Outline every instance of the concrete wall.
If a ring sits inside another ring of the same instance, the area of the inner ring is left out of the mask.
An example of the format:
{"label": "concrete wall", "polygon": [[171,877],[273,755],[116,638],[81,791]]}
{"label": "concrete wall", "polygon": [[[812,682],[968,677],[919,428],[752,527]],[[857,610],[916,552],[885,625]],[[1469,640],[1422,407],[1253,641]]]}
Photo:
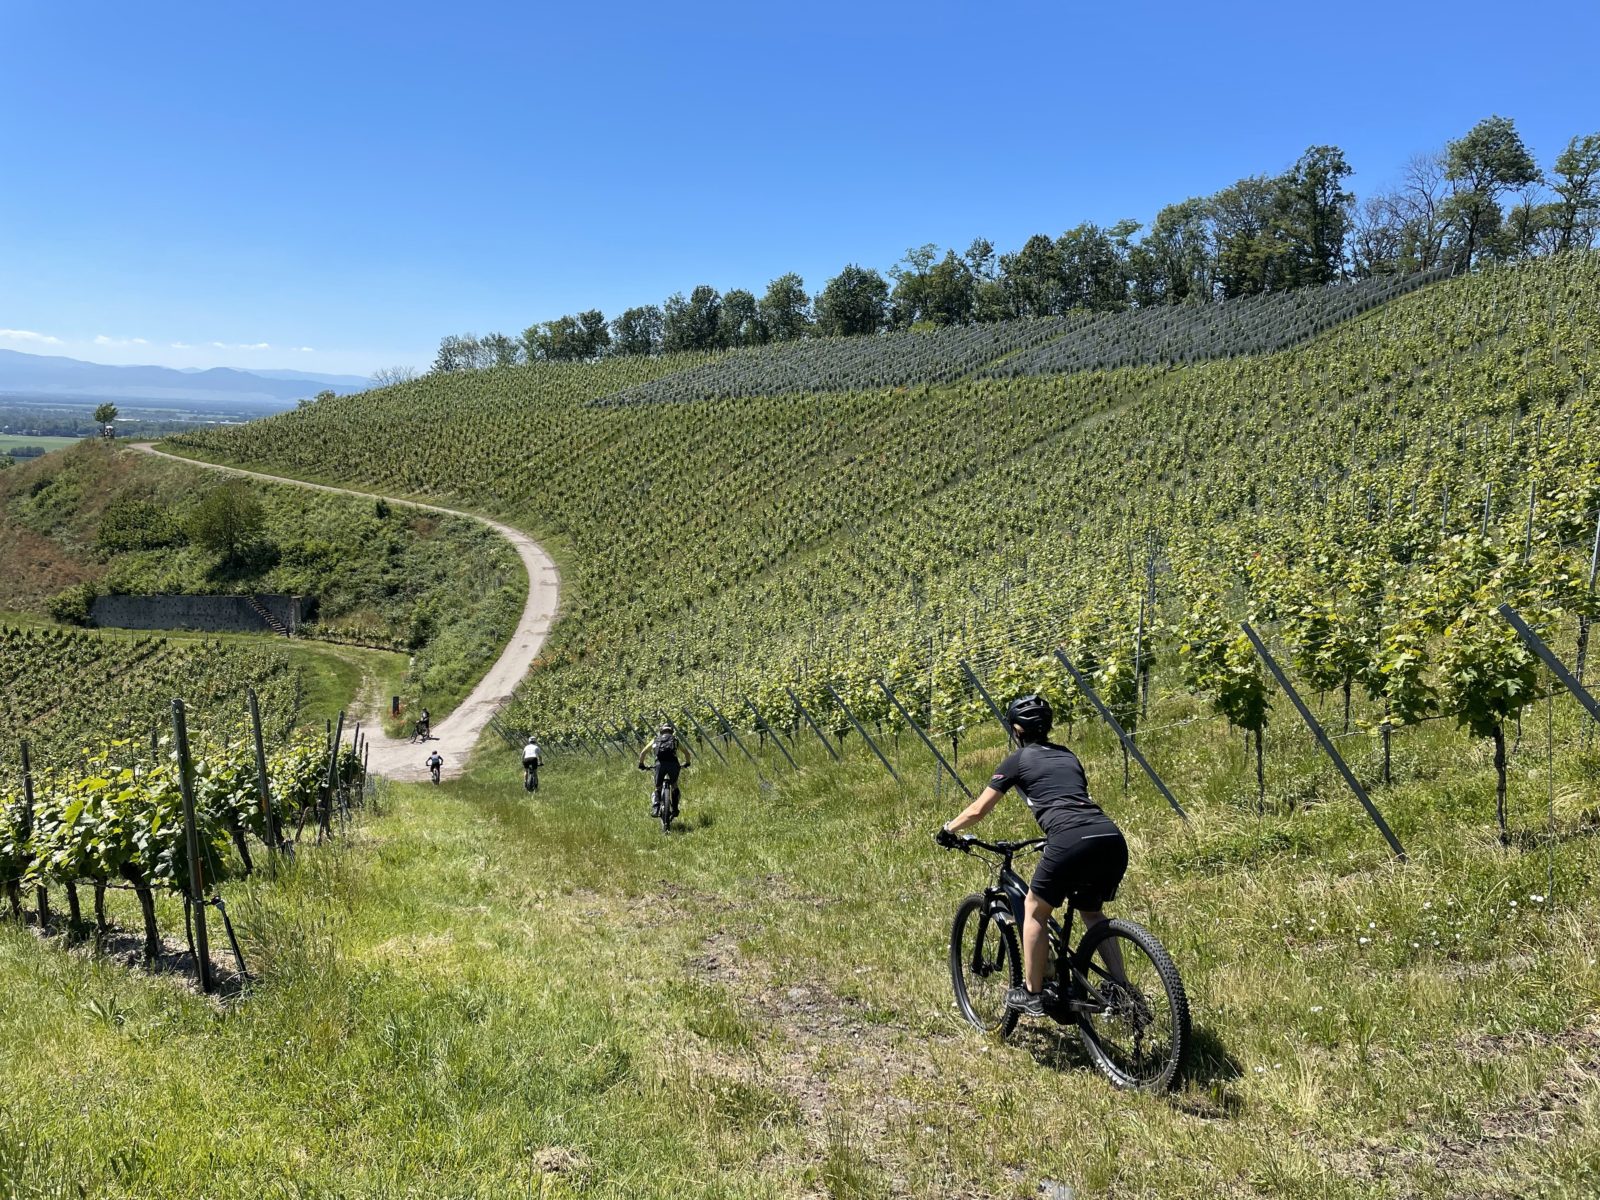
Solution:
{"label": "concrete wall", "polygon": [[[231,631],[260,632],[270,628],[250,604],[248,597],[240,595],[107,595],[95,598],[90,613],[90,624],[98,626],[137,629],[184,629],[211,632]],[[292,632],[310,613],[314,605],[313,598],[282,595],[257,594],[254,598]]]}

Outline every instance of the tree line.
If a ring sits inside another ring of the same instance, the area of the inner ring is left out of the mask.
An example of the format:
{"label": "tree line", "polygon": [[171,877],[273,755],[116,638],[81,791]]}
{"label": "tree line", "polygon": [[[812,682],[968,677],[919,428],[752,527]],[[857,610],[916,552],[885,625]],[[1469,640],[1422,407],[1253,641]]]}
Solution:
{"label": "tree line", "polygon": [[930,244],[913,248],[886,273],[851,263],[812,297],[798,273],[780,275],[759,296],[741,287],[723,293],[705,283],[656,304],[631,307],[609,321],[598,308],[534,324],[518,335],[449,335],[442,340],[432,369],[447,372],[543,361],[582,361],[603,356],[722,350],[819,337],[860,336],[898,330],[1222,300],[1338,281],[1508,261],[1592,247],[1600,230],[1600,133],[1574,136],[1546,171],[1540,168],[1510,118],[1490,116],[1440,150],[1410,159],[1395,186],[1359,202],[1345,184],[1353,171],[1338,146],[1312,146],[1282,174],[1249,176],[1212,195],[1162,207],[1148,227],[1130,218],[1105,227],[1087,221],[1054,238],[1038,233],[1009,254],[979,236],[962,252]]}

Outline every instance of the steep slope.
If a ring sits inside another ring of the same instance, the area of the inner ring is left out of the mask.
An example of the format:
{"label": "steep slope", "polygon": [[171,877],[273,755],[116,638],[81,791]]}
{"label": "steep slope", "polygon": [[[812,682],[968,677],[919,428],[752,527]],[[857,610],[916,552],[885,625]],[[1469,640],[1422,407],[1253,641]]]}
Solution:
{"label": "steep slope", "polygon": [[1390,606],[1395,623],[1425,602],[1408,591],[1440,577],[1468,534],[1486,534],[1481,555],[1449,581],[1456,615],[1479,613],[1479,590],[1523,551],[1531,488],[1534,568],[1511,593],[1560,608],[1546,583],[1581,572],[1600,488],[1594,467],[1595,400],[1586,383],[1600,365],[1600,258],[1579,255],[1450,281],[1377,309],[1293,351],[1172,369],[1141,367],[1013,380],[596,409],[586,404],[668,365],[631,362],[513,369],[439,378],[183,439],[201,452],[283,470],[468,500],[550,538],[569,564],[572,606],[523,696],[523,720],[550,731],[741,694],[776,705],[786,683],[816,701],[827,678],[873,714],[885,708],[869,676],[902,677],[924,706],[931,664],[936,704],[954,725],[979,711],[954,666],[964,656],[1013,677],[1042,649],[1072,631],[1102,666],[1129,658],[1152,544],[1159,546],[1158,620],[1187,636],[1228,616],[1279,617],[1320,596],[1350,608]]}

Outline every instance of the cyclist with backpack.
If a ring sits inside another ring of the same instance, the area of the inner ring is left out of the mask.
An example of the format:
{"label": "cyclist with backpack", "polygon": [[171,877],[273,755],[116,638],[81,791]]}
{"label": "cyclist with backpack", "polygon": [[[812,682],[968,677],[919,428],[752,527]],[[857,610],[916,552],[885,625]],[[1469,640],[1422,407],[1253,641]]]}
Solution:
{"label": "cyclist with backpack", "polygon": [[[1008,790],[1017,789],[1048,840],[1029,886],[1022,934],[1025,986],[1009,990],[1006,1005],[1026,1015],[1044,1016],[1041,998],[1049,952],[1051,914],[1070,897],[1089,929],[1107,920],[1102,905],[1115,897],[1128,865],[1128,847],[1122,832],[1091,798],[1082,764],[1070,750],[1049,740],[1054,714],[1047,699],[1032,693],[1012,701],[1005,718],[1018,740],[1018,747],[1002,761],[983,792],[967,808],[940,829],[935,840],[947,849],[959,845],[957,832],[982,820]],[[1125,978],[1121,954],[1114,941],[1105,942],[1107,964],[1117,981]]]}
{"label": "cyclist with backpack", "polygon": [[641,747],[638,758],[638,769],[647,770],[646,757],[653,753],[655,766],[651,813],[652,817],[660,816],[659,797],[663,778],[671,785],[673,809],[677,808],[680,798],[678,779],[681,769],[693,763],[687,744],[680,744],[676,736],[675,726],[670,722],[664,722],[653,739]]}
{"label": "cyclist with backpack", "polygon": [[522,758],[525,774],[525,789],[530,792],[538,791],[538,770],[542,763],[539,745],[530,732],[522,752]]}

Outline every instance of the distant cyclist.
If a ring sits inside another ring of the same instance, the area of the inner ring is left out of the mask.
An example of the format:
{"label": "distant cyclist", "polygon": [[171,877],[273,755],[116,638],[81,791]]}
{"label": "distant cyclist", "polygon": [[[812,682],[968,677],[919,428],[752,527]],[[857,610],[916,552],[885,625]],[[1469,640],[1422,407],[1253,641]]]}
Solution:
{"label": "distant cyclist", "polygon": [[530,733],[522,752],[522,758],[525,774],[525,789],[530,792],[538,791],[538,770],[542,763],[539,745]]}
{"label": "distant cyclist", "polygon": [[[981,795],[939,831],[935,839],[943,846],[957,845],[956,832],[983,820],[1005,792],[1017,787],[1047,839],[1027,895],[1023,936],[1025,987],[1009,989],[1007,1006],[1031,1016],[1044,1016],[1040,995],[1049,954],[1049,919],[1069,896],[1089,929],[1107,920],[1102,905],[1115,897],[1128,865],[1128,846],[1121,831],[1090,797],[1082,764],[1070,750],[1048,740],[1054,714],[1047,700],[1034,693],[1015,700],[1007,710],[1006,721],[1018,738],[1020,747],[1002,761]],[[1115,979],[1123,979],[1121,956],[1114,940],[1105,943],[1107,963]]]}
{"label": "distant cyclist", "polygon": [[654,738],[641,747],[638,758],[638,769],[646,770],[646,758],[653,753],[655,767],[651,811],[653,817],[660,816],[659,797],[663,778],[671,785],[673,809],[677,808],[680,798],[677,780],[682,767],[693,764],[686,744],[679,744],[675,727],[671,722],[664,722]]}
{"label": "distant cyclist", "polygon": [[431,716],[428,709],[424,707],[418,720],[417,725],[418,735],[423,741],[429,738],[431,730]]}
{"label": "distant cyclist", "polygon": [[425,764],[429,769],[433,783],[437,784],[440,780],[440,773],[443,763],[442,757],[436,749],[429,756]]}

